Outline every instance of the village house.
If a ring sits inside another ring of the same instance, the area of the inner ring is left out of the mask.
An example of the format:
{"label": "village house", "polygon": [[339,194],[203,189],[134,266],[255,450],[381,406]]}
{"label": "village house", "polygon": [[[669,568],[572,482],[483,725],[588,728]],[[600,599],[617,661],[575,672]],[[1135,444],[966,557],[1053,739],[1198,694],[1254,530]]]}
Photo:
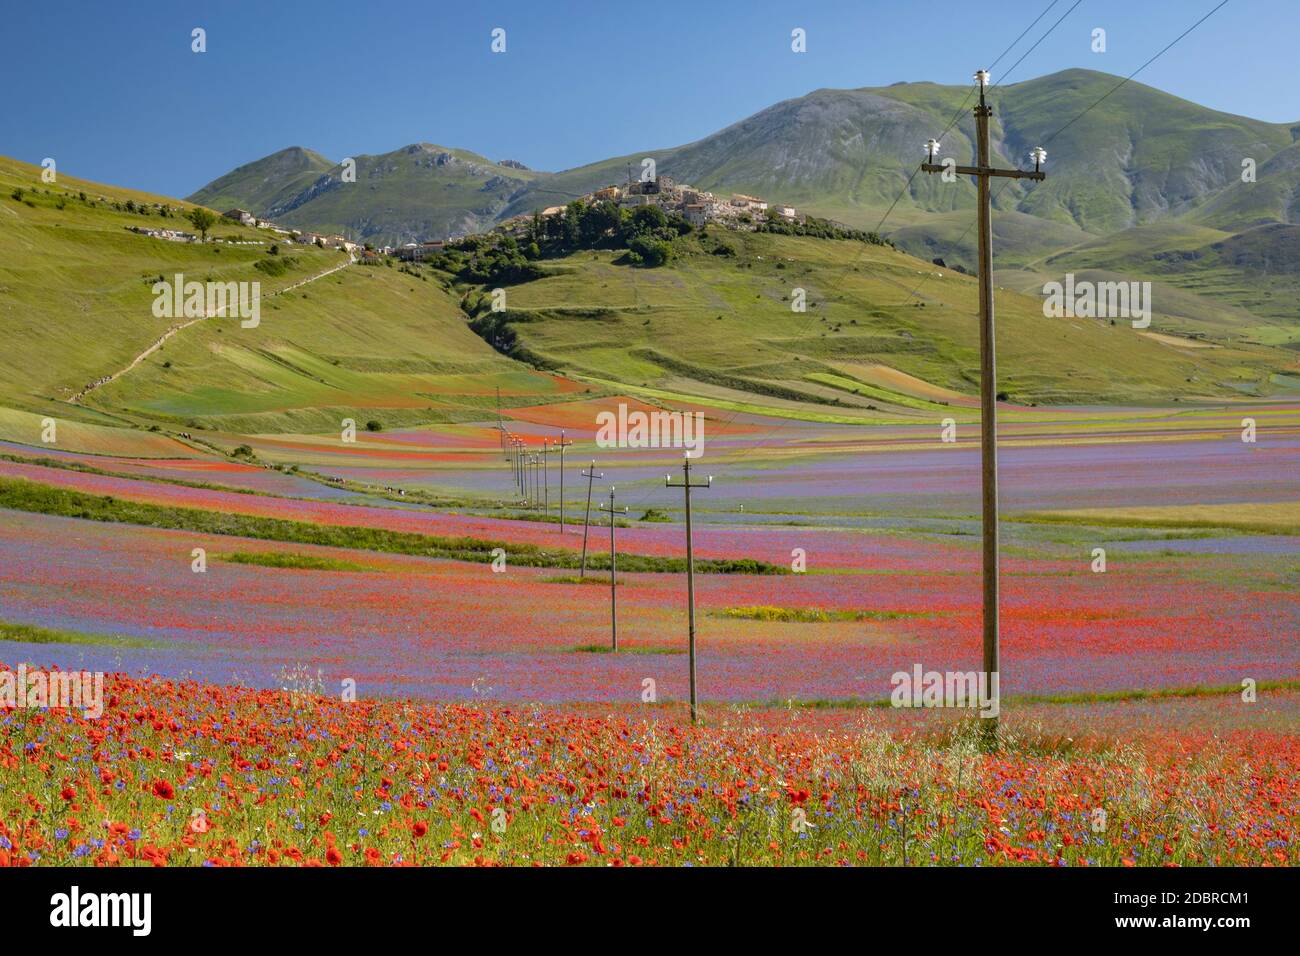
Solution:
{"label": "village house", "polygon": [[756,197],[740,194],[735,194],[731,200],[732,205],[752,213],[765,213],[768,207],[768,203]]}
{"label": "village house", "polygon": [[127,226],[127,229],[138,234],[175,242],[198,242],[198,236],[178,230],[148,228],[148,227]]}
{"label": "village house", "polygon": [[[654,180],[630,180],[623,186],[609,185],[579,198],[588,205],[600,202],[615,202],[623,210],[654,205],[669,213],[679,214],[697,228],[713,222],[732,229],[753,229],[767,218],[769,203],[761,198],[737,193],[729,199],[720,199],[711,192],[675,182],[671,177],[661,176]],[[497,231],[519,236],[526,232],[529,216],[518,216],[498,224]],[[773,212],[789,222],[800,219],[795,207],[782,203],[771,206]],[[540,212],[543,217],[564,215],[566,206],[550,206]]]}
{"label": "village house", "polygon": [[244,225],[254,226],[258,223],[256,219],[250,211],[235,207],[225,212],[223,216],[229,219],[239,222]]}

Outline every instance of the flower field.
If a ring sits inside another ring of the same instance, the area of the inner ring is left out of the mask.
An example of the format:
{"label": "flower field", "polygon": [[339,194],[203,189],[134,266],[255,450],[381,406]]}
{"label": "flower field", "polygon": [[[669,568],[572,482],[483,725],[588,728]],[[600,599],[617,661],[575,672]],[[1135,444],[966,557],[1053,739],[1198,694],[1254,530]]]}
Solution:
{"label": "flower field", "polygon": [[[699,572],[696,582],[701,724],[687,721],[686,582],[681,572],[628,569],[627,560],[680,560],[685,546],[679,510],[662,486],[664,451],[624,457],[608,468],[634,509],[618,532],[619,653],[610,653],[608,570],[575,579],[582,528],[537,520],[502,496],[509,482],[489,428],[460,425],[367,437],[362,455],[317,437],[256,439],[259,454],[314,457],[311,468],[355,482],[344,487],[295,472],[213,456],[134,459],[5,446],[0,467],[0,577],[0,662],[109,674],[104,716],[0,705],[0,863],[15,865],[359,865],[378,864],[641,865],[1282,865],[1295,863],[1300,751],[1300,580],[1293,483],[1279,466],[1297,450],[1285,423],[1264,448],[1244,450],[1224,440],[1218,418],[1135,426],[1117,417],[1008,425],[1001,612],[1003,744],[995,756],[978,749],[967,711],[890,709],[891,675],[914,667],[964,672],[980,665],[979,525],[969,487],[976,460],[970,448],[941,449],[914,428],[856,445],[831,426],[799,433],[740,416],[720,447],[715,488],[697,498],[696,558],[766,562],[769,573]],[[581,517],[583,450],[569,462],[568,518]],[[1223,523],[1178,523],[1175,505],[1212,505]],[[472,497],[462,506],[394,497],[392,488]],[[478,541],[483,560],[412,545]],[[27,488],[80,497],[71,509],[49,510]],[[538,406],[520,430],[573,423]],[[608,528],[592,528],[592,560],[605,558]],[[1269,508],[1265,526],[1243,520],[1254,504]],[[295,530],[289,537],[258,535],[276,520]],[[486,549],[500,545],[506,564],[494,571]],[[186,524],[184,514],[235,522]]]}
{"label": "flower field", "polygon": [[[1097,731],[1076,740],[1041,726],[1010,730],[999,755],[983,755],[960,722],[901,731],[861,717],[730,713],[694,729],[670,712],[646,717],[592,710],[367,702],[116,675],[110,679],[104,716],[92,722],[66,711],[11,710],[0,717],[0,865],[202,866],[475,865],[1058,865],[1282,865],[1296,862],[1300,793],[1300,746],[1294,736],[1263,727],[1179,736],[1102,718]],[[1166,727],[1186,718],[1176,702],[1157,721]]]}

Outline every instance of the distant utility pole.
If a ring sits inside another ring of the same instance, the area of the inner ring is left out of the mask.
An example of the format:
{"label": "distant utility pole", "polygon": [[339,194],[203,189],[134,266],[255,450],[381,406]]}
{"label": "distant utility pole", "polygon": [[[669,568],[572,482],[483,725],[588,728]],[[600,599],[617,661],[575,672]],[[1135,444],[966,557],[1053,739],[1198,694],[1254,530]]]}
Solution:
{"label": "distant utility pole", "polygon": [[541,469],[542,459],[539,453],[534,452],[532,455],[532,472],[533,482],[532,491],[534,508],[541,506]]}
{"label": "distant utility pole", "polygon": [[[611,486],[609,508],[600,504],[600,510],[609,512],[610,532],[610,600],[612,651],[618,652],[616,582],[616,555],[615,534],[616,518],[615,497],[615,488]],[[628,510],[626,506],[622,510],[625,515]]]}
{"label": "distant utility pole", "polygon": [[582,472],[582,476],[588,478],[588,487],[584,520],[584,528],[580,580],[585,577],[585,570],[587,553],[588,533],[593,479],[603,477],[603,473],[595,473],[595,461],[592,460],[590,470]]}
{"label": "distant utility pole", "polygon": [[515,476],[521,499],[526,499],[526,495],[523,477],[523,441],[516,436],[513,441],[515,454],[514,453]]}
{"label": "distant utility pole", "polygon": [[502,450],[506,451],[506,431],[501,414],[500,395],[500,389],[497,385],[496,392],[497,428],[498,428]]}
{"label": "distant utility pole", "polygon": [[680,487],[684,489],[688,569],[689,675],[690,703],[691,720],[693,724],[697,721],[697,682],[693,547],[691,493],[692,488],[711,488],[712,476],[704,483],[692,483],[690,476],[690,458],[687,454],[683,460],[683,481],[674,483],[670,475],[666,476],[666,487]]}
{"label": "distant utility pole", "polygon": [[523,477],[523,441],[516,436],[512,436],[512,446],[514,453],[513,461],[515,481],[520,494],[521,498],[526,499]]}
{"label": "distant utility pole", "polygon": [[542,498],[544,515],[549,517],[549,447],[548,440],[544,438],[542,445],[542,475],[543,487]]}
{"label": "distant utility pole", "polygon": [[555,446],[559,452],[560,458],[559,505],[560,527],[560,533],[563,534],[565,530],[564,519],[565,519],[564,508],[564,457],[565,449],[573,444],[573,441],[565,441],[565,433],[562,429],[560,440]]}
{"label": "distant utility pole", "polygon": [[[926,143],[928,161],[921,166],[928,173],[943,172],[951,167],[956,174],[976,176],[978,188],[979,317],[980,321],[981,406],[983,629],[983,672],[990,686],[999,673],[999,550],[997,470],[996,378],[990,185],[991,178],[996,177],[1042,181],[1046,177],[1040,168],[1047,154],[1040,146],[1031,152],[1035,165],[1034,172],[998,169],[991,166],[989,124],[992,111],[984,99],[989,78],[988,70],[980,70],[974,74],[979,90],[979,102],[975,109],[977,166],[950,166],[935,162],[939,145],[933,138]],[[985,746],[991,749],[997,746],[997,717],[985,718],[983,733]]]}

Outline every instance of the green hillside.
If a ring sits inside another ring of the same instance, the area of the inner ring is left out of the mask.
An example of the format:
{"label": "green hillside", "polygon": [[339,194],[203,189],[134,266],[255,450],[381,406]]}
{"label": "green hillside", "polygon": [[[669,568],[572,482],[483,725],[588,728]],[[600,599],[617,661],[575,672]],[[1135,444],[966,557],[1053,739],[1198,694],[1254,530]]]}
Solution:
{"label": "green hillside", "polygon": [[[643,269],[620,264],[618,252],[587,251],[545,265],[548,276],[509,288],[508,312],[483,318],[481,328],[497,342],[514,342],[511,351],[580,379],[631,386],[649,395],[704,396],[730,403],[760,403],[822,416],[934,415],[939,403],[915,401],[938,388],[970,396],[979,382],[975,280],[884,247],[857,242],[728,232],[723,239],[736,255],[715,255],[710,239],[681,241],[681,254],[666,267]],[[1173,349],[1123,323],[1043,317],[1040,296],[998,291],[1000,382],[1012,401],[1023,403],[1136,402],[1239,395],[1244,387],[1264,395],[1274,391],[1268,379],[1291,363],[1287,354],[1239,342],[1191,353]],[[793,313],[789,300],[795,287],[807,290],[807,312]],[[1151,328],[1161,330],[1171,316],[1157,312]],[[907,389],[898,382],[916,379],[928,388]]]}
{"label": "green hillside", "polygon": [[[640,173],[642,159],[653,158],[660,174],[723,194],[743,192],[794,204],[806,213],[873,230],[884,220],[884,234],[917,257],[971,270],[975,265],[974,185],[965,179],[945,184],[939,176],[913,175],[921,156],[920,144],[945,130],[940,157],[966,162],[973,158],[972,88],[919,82],[860,89],[824,89],[778,103],[693,143],[606,159],[562,172],[539,173],[496,164],[472,153],[421,144],[379,156],[358,156],[358,183],[343,184],[336,169],[320,170],[321,158],[297,147],[251,163],[191,197],[212,204],[233,200],[293,226],[339,232],[378,242],[400,242],[481,232],[502,219],[562,203]],[[1259,320],[1253,339],[1283,343],[1296,312],[1286,304],[1294,288],[1285,274],[1293,262],[1286,232],[1254,233],[1260,226],[1300,224],[1300,124],[1273,124],[1209,109],[1141,84],[1096,71],[1074,69],[991,88],[993,157],[1002,166],[1023,166],[1033,145],[1049,145],[1048,180],[1038,184],[1005,180],[995,191],[996,266],[1028,270],[1033,276],[1058,277],[1057,265],[1106,269],[1129,279],[1151,279],[1205,300],[1179,305],[1179,313],[1194,323],[1209,315],[1207,331],[1251,323],[1225,319],[1222,311],[1246,310]],[[1128,238],[1146,239],[1148,227],[1173,224],[1210,228],[1229,245],[1203,250],[1195,229],[1177,234],[1181,243],[1150,251]],[[1256,181],[1241,182],[1242,160],[1256,162]],[[1268,249],[1279,238],[1285,249]]]}
{"label": "green hillside", "polygon": [[[109,453],[174,455],[181,432],[232,445],[241,435],[332,433],[346,417],[391,427],[492,418],[498,389],[506,407],[581,400],[611,393],[636,394],[650,400],[686,400],[809,420],[880,421],[969,415],[978,377],[974,282],[970,277],[868,242],[709,230],[675,239],[673,259],[656,269],[627,264],[624,250],[591,250],[531,263],[540,276],[507,287],[508,309],[489,312],[485,287],[469,285],[432,263],[357,265],[343,252],[284,244],[275,234],[218,221],[210,243],[177,243],[129,232],[127,226],[186,228],[185,203],[67,178],[45,187],[35,166],[0,159],[0,316],[8,347],[0,358],[0,438],[36,445],[43,415],[60,421],[60,446]],[[1038,295],[1020,295],[1013,283],[998,291],[1000,383],[1012,403],[1135,403],[1275,394],[1293,362],[1288,352],[1247,342],[1239,327],[1257,321],[1247,312],[1208,317],[1222,324],[1220,340],[1192,347],[1100,321],[1044,319]],[[177,273],[200,280],[261,282],[261,324],[245,329],[237,317],[157,318],[152,284]],[[1193,226],[1181,237],[1219,247],[1220,258],[1247,252],[1216,242],[1221,232]],[[1187,320],[1158,303],[1153,331],[1181,334]],[[1082,243],[1078,255],[1103,276],[1105,249]],[[797,287],[807,292],[807,312],[792,312],[789,301]],[[1028,265],[1013,275],[1042,280]],[[1196,307],[1196,294],[1175,290]]]}
{"label": "green hillside", "polygon": [[[339,251],[287,244],[273,234],[219,220],[212,235],[252,245],[178,243],[131,233],[127,226],[194,230],[179,214],[188,203],[60,176],[57,185],[41,184],[39,167],[0,158],[0,318],[8,347],[0,353],[0,438],[33,443],[43,415],[76,425],[79,446],[111,450],[112,440],[95,428],[113,426],[283,431],[303,428],[336,429],[342,416],[390,423],[479,418],[499,386],[506,401],[529,403],[556,393],[555,380],[502,357],[469,331],[454,299],[430,275],[414,276],[396,267],[348,265],[350,257]],[[153,283],[179,273],[192,280],[261,282],[261,325],[243,329],[237,316],[204,318],[182,328],[133,368],[131,363],[184,319],[155,317]],[[86,385],[118,372],[120,376],[74,400]],[[281,290],[337,269],[288,292]],[[153,204],[169,206],[167,218]]]}

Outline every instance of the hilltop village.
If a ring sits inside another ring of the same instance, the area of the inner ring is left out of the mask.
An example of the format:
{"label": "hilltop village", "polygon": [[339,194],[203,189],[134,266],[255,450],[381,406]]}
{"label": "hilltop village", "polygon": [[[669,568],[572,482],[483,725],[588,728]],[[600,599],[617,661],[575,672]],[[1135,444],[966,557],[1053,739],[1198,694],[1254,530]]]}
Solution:
{"label": "hilltop village", "polygon": [[[814,221],[801,214],[794,206],[739,193],[724,197],[666,177],[633,180],[630,176],[625,185],[609,185],[565,203],[505,219],[484,235],[526,243],[542,235],[563,231],[560,225],[573,208],[616,210],[618,216],[633,216],[643,223],[668,219],[696,230],[710,224],[737,231],[812,226]],[[283,242],[341,250],[365,264],[390,257],[409,262],[419,262],[444,253],[469,238],[464,236],[378,247],[334,234],[285,227],[238,207],[221,212],[221,220],[268,231]],[[175,242],[199,242],[200,237],[183,230],[145,227],[127,227],[139,234]],[[837,223],[816,220],[820,227],[850,233],[855,232]],[[213,238],[208,241],[258,244],[254,241]],[[647,220],[647,214],[661,219]]]}
{"label": "hilltop village", "polygon": [[[769,210],[774,217],[789,222],[802,221],[793,205],[773,204],[753,196],[737,194],[725,199],[687,184],[678,184],[670,177],[662,176],[654,179],[630,181],[624,186],[611,185],[579,198],[587,205],[603,202],[613,202],[621,208],[634,209],[641,206],[656,206],[666,213],[675,212],[696,228],[712,223],[738,229],[750,228],[769,217]],[[524,214],[505,221],[498,227],[508,232],[523,232],[532,217]],[[544,218],[564,214],[566,206],[552,206],[541,211]]]}

